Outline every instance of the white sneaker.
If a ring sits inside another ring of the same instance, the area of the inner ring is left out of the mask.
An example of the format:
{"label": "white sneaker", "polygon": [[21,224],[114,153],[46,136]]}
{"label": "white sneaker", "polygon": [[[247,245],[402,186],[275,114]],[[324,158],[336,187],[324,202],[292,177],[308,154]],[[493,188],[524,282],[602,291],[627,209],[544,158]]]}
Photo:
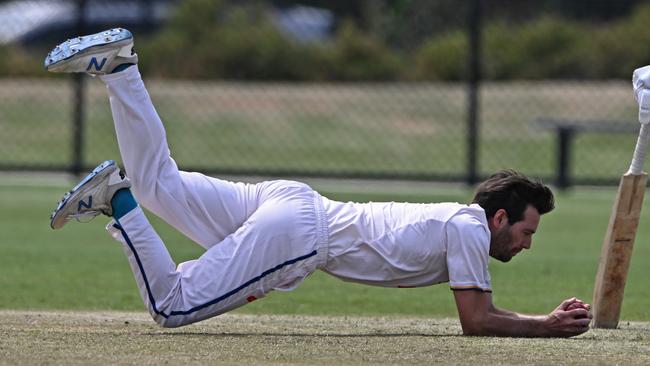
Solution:
{"label": "white sneaker", "polygon": [[70,39],[56,46],[47,56],[44,63],[45,69],[51,72],[76,73],[84,72],[93,75],[101,75],[111,73],[118,65],[126,63],[137,64],[138,60],[137,54],[133,50],[133,36],[130,31],[122,28],[116,28],[102,32]]}
{"label": "white sneaker", "polygon": [[101,214],[112,216],[111,198],[120,189],[131,187],[130,181],[122,174],[114,161],[108,160],[98,166],[79,183],[68,192],[64,196],[51,216],[51,227],[54,229],[62,228],[72,217],[79,221],[84,218],[91,219]]}

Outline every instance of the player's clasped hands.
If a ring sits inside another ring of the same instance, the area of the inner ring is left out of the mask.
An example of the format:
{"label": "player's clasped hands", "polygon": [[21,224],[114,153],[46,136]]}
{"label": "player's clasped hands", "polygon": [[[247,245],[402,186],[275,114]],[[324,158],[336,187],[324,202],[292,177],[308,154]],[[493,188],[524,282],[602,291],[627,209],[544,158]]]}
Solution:
{"label": "player's clasped hands", "polygon": [[571,298],[564,301],[552,312],[547,317],[546,322],[547,328],[551,337],[568,337],[577,335],[588,331],[592,316],[590,312],[590,305],[577,298]]}

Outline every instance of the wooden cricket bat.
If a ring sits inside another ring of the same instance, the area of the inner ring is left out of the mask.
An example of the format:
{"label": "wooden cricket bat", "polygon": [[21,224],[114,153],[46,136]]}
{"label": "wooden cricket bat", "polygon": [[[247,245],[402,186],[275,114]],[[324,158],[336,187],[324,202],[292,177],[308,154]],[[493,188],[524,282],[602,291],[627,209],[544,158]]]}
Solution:
{"label": "wooden cricket bat", "polygon": [[647,179],[646,173],[636,175],[628,173],[622,176],[601,251],[600,261],[596,278],[592,308],[593,318],[593,326],[597,328],[616,328],[619,320],[625,285],[641,210]]}
{"label": "wooden cricket bat", "polygon": [[592,308],[593,318],[593,327],[600,328],[616,328],[619,321],[625,286],[638,225],[647,181],[647,173],[643,172],[643,168],[650,132],[650,109],[650,66],[634,70],[633,83],[640,109],[639,116],[641,127],[630,169],[622,176],[603,243],[595,284]]}

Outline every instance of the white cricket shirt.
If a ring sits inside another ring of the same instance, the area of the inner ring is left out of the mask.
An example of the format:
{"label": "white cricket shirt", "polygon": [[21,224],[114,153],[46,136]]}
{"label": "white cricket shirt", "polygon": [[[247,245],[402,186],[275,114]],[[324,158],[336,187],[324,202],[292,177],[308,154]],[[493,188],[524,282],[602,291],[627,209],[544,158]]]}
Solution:
{"label": "white cricket shirt", "polygon": [[484,210],[476,204],[468,205],[453,203],[422,204],[389,202],[385,203],[344,203],[323,198],[323,206],[328,218],[329,244],[327,265],[322,270],[346,281],[389,287],[417,287],[449,282],[452,289],[474,289],[491,292],[491,282],[488,270],[490,234]]}

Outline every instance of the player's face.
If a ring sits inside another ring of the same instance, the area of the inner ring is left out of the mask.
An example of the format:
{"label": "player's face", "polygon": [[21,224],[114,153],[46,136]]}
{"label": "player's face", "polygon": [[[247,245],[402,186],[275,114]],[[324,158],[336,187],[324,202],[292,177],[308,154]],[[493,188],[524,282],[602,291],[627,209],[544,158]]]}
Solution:
{"label": "player's face", "polygon": [[540,220],[540,216],[537,210],[533,206],[529,205],[524,212],[522,220],[518,221],[511,225],[506,222],[499,228],[494,230],[491,241],[490,250],[490,256],[502,262],[507,262],[524,249],[530,249],[532,242],[532,236],[536,231]]}

